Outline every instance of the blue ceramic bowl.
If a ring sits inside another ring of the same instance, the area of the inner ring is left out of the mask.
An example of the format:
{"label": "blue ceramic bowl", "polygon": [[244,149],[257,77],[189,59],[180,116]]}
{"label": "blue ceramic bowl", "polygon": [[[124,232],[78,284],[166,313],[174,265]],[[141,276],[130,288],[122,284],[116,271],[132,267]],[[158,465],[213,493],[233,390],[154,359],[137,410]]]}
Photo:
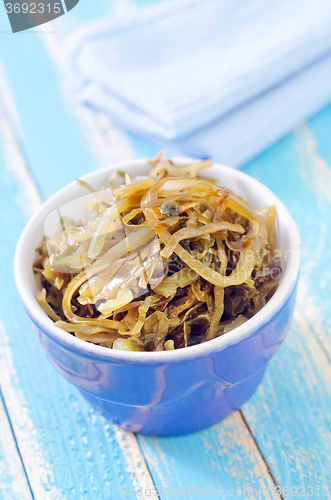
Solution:
{"label": "blue ceramic bowl", "polygon": [[[252,395],[260,383],[269,361],[276,353],[288,333],[294,308],[300,263],[300,245],[298,231],[292,218],[280,200],[267,187],[240,171],[219,165],[215,165],[205,172],[206,176],[219,179],[220,184],[247,198],[255,209],[265,205],[276,204],[278,213],[277,230],[278,245],[282,248],[284,257],[283,272],[280,284],[275,294],[262,310],[245,323],[225,335],[203,344],[174,351],[156,352],[131,352],[109,349],[83,341],[57,328],[41,309],[35,298],[37,287],[32,270],[35,249],[40,243],[44,234],[44,223],[48,215],[61,206],[73,207],[72,217],[79,219],[82,214],[70,202],[85,195],[86,191],[74,182],[58,192],[40,207],[24,229],[18,244],[15,259],[15,281],[21,300],[32,322],[38,340],[53,366],[70,382],[75,385],[92,405],[100,410],[113,422],[128,430],[141,433],[159,435],[174,435],[197,431],[220,421],[242,406]],[[143,160],[115,166],[134,175],[145,175],[149,169],[147,162]],[[106,182],[110,168],[90,173],[83,178],[97,189]],[[176,159],[177,164],[188,160]]]}

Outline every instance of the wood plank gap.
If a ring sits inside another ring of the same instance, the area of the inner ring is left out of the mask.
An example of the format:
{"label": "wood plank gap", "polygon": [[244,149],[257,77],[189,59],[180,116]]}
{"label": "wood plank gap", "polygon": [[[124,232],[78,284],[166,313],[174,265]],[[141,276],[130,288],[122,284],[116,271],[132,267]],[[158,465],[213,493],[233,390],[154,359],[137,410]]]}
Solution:
{"label": "wood plank gap", "polygon": [[272,472],[270,467],[264,455],[263,454],[255,437],[251,430],[251,429],[241,409],[239,412],[244,423],[253,440],[258,451],[266,467],[267,471],[271,478],[276,488],[278,488],[279,496],[280,500],[285,500],[281,492],[281,490],[277,481],[273,473]]}
{"label": "wood plank gap", "polygon": [[331,353],[326,349],[317,333],[316,329],[309,319],[303,312],[296,311],[296,317],[301,323],[302,325],[302,321],[305,321],[311,332],[311,333],[317,342],[327,361],[331,364]]}
{"label": "wood plank gap", "polygon": [[[127,472],[131,474],[133,477],[134,486],[139,490],[140,489],[146,493],[146,490],[155,491],[156,486],[144,455],[137,439],[136,434],[126,431],[118,426],[116,433],[115,432],[116,439],[126,458],[128,464],[128,468]],[[138,497],[144,500],[150,496],[143,494]],[[158,497],[160,499],[159,494]]]}

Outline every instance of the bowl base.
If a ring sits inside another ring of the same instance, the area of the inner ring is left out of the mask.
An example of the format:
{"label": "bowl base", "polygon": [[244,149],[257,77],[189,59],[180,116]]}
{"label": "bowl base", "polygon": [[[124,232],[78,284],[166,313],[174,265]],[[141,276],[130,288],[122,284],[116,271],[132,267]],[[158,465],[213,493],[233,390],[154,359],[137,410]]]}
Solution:
{"label": "bowl base", "polygon": [[199,431],[217,423],[224,419],[240,408],[254,393],[262,380],[266,367],[249,378],[239,383],[230,385],[223,391],[217,384],[203,385],[192,393],[184,397],[176,403],[172,402],[167,405],[133,407],[110,402],[79,389],[84,398],[100,413],[108,420],[126,430],[137,433],[161,436],[171,436],[185,434]]}

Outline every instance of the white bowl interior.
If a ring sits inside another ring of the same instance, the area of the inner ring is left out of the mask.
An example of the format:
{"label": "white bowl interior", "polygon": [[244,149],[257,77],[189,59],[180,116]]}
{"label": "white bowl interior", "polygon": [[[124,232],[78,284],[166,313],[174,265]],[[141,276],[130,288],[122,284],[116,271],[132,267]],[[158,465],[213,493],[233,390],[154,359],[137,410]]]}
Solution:
{"label": "white bowl interior", "polygon": [[[48,235],[52,236],[61,229],[57,210],[61,209],[61,216],[65,215],[77,221],[87,212],[86,203],[91,197],[84,188],[74,182],[62,189],[45,202],[28,223],[19,241],[15,258],[15,278],[18,290],[25,306],[37,320],[39,324],[44,324],[60,341],[65,339],[80,344],[81,348],[100,353],[104,355],[111,353],[115,354],[115,350],[106,349],[80,340],[55,327],[52,321],[44,313],[34,298],[37,288],[36,280],[32,270],[32,263],[35,257],[35,250],[40,244],[46,231]],[[201,345],[199,350],[209,348],[209,344],[217,342],[226,343],[248,332],[253,323],[262,322],[265,315],[270,315],[292,290],[297,279],[300,262],[300,244],[298,232],[294,222],[284,205],[268,188],[256,180],[240,171],[216,164],[204,171],[204,176],[217,179],[220,185],[231,190],[239,196],[245,196],[251,204],[253,209],[258,209],[265,205],[276,205],[278,214],[276,228],[278,245],[286,258],[283,262],[283,272],[280,284],[274,296],[262,310],[250,320],[231,332],[224,336]],[[128,172],[132,177],[148,174],[150,167],[145,160],[121,164],[113,168],[98,170],[81,178],[98,190],[106,184],[110,170],[116,168]],[[146,353],[148,355],[172,355],[187,352],[200,346],[192,347],[173,352],[159,353]],[[145,353],[130,353],[122,351],[116,351],[116,356],[120,353],[125,356],[132,354],[145,358]],[[175,159],[176,163],[181,164],[188,163],[189,159]]]}

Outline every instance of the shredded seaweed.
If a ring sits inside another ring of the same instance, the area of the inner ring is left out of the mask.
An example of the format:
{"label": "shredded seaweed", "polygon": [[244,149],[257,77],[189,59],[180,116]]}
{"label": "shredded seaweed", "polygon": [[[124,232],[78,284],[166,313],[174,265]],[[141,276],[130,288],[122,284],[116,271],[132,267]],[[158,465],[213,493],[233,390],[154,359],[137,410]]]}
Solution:
{"label": "shredded seaweed", "polygon": [[[116,173],[109,176],[109,184],[101,188],[99,194],[84,181],[78,181],[81,186],[92,192],[95,197],[88,205],[88,214],[77,223],[71,220],[63,221],[64,231],[42,242],[32,267],[41,282],[41,289],[37,294],[37,301],[56,326],[81,339],[104,347],[132,351],[165,351],[183,348],[211,340],[228,333],[248,320],[264,306],[276,291],[282,273],[280,265],[281,253],[277,248],[276,227],[277,211],[273,205],[253,210],[248,202],[211,180],[198,176],[201,170],[213,164],[209,161],[195,162],[182,166],[176,165],[161,152],[150,164],[152,168],[149,177],[133,178],[121,172],[119,176],[125,183],[114,190],[114,179],[119,177]],[[112,201],[105,196],[106,189],[112,189]]]}

